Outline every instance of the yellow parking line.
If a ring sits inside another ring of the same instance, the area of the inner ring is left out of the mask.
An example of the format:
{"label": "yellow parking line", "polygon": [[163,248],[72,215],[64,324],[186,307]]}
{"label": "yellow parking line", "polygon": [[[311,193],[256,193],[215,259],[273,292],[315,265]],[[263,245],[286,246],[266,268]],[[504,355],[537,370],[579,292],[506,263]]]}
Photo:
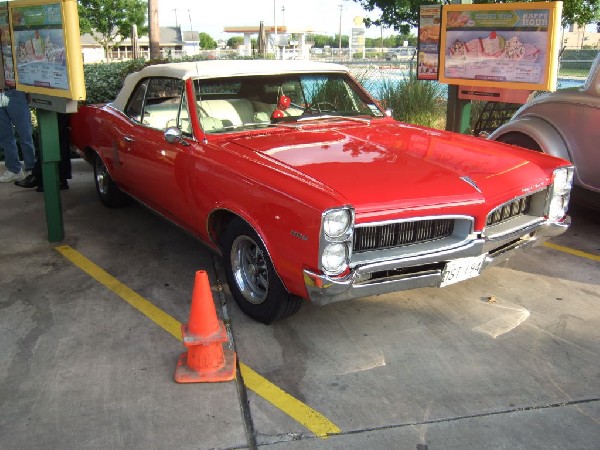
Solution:
{"label": "yellow parking line", "polygon": [[55,249],[78,267],[107,288],[112,291],[132,306],[178,339],[182,341],[181,330],[181,324],[174,318],[155,306],[150,302],[106,272],[84,256],[69,246],[60,246]]}
{"label": "yellow parking line", "polygon": [[293,397],[266,379],[244,364],[240,362],[240,370],[246,386],[251,390],[287,414],[301,424],[312,431],[316,435],[322,438],[326,438],[330,435],[334,434],[338,434],[342,431],[324,416]]}
{"label": "yellow parking line", "polygon": [[549,242],[545,242],[543,245],[550,248],[563,252],[577,256],[589,259],[596,261],[600,261],[600,256],[573,249],[568,247],[562,246]]}
{"label": "yellow parking line", "polygon": [[[330,435],[342,432],[336,425],[321,414],[293,397],[241,362],[240,369],[245,386],[304,426],[320,438],[326,438]],[[110,290],[175,337],[181,341],[181,323],[160,309],[112,276],[81,254],[69,246],[56,247],[57,251],[79,268]]]}

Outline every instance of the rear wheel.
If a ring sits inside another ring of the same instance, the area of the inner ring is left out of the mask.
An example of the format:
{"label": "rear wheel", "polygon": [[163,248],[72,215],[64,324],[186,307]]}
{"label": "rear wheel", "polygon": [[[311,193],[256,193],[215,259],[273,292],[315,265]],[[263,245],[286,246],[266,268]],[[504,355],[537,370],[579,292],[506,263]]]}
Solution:
{"label": "rear wheel", "polygon": [[514,145],[528,149],[541,152],[542,150],[541,148],[535,140],[525,134],[511,133],[498,138],[498,141],[509,144]]}
{"label": "rear wheel", "polygon": [[237,218],[228,225],[223,236],[223,254],[225,271],[232,296],[242,311],[255,320],[267,324],[290,316],[299,310],[302,300],[288,292],[275,271],[265,247],[255,231],[246,223]]}
{"label": "rear wheel", "polygon": [[128,202],[129,198],[124,192],[123,193],[112,179],[104,163],[99,155],[95,155],[94,164],[94,175],[96,190],[100,201],[106,206],[112,208],[123,206]]}

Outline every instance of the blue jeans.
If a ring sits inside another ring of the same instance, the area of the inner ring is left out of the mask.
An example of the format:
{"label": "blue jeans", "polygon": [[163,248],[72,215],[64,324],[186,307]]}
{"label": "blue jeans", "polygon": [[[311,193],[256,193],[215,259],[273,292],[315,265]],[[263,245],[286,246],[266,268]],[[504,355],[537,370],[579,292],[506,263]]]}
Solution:
{"label": "blue jeans", "polygon": [[22,167],[19,158],[13,126],[16,127],[26,170],[28,171],[33,169],[35,162],[35,153],[32,136],[32,128],[30,111],[28,102],[25,93],[12,89],[0,92],[0,146],[4,151],[6,169],[14,173],[19,173]]}

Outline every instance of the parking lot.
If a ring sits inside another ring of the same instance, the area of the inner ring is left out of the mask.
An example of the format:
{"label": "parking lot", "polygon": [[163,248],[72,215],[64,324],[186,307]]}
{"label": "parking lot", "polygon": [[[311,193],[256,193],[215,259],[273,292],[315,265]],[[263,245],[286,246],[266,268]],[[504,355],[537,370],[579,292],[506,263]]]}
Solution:
{"label": "parking lot", "polygon": [[[0,448],[13,449],[61,448],[70,449],[143,448],[147,449],[270,448],[303,449],[479,449],[483,448],[596,449],[600,438],[600,222],[594,212],[574,208],[570,231],[546,244],[483,273],[480,277],[441,289],[422,289],[339,303],[320,308],[307,304],[292,318],[266,326],[248,319],[230,299],[218,258],[190,236],[138,204],[116,210],[103,207],[96,197],[90,166],[76,159],[70,189],[61,193],[66,237],[62,243],[48,243],[42,194],[8,184],[0,185],[1,262],[0,275]],[[179,355],[185,350],[178,337],[178,326],[188,320],[195,271],[208,270],[217,311],[226,324],[240,364],[235,382],[178,385],[172,380]]]}

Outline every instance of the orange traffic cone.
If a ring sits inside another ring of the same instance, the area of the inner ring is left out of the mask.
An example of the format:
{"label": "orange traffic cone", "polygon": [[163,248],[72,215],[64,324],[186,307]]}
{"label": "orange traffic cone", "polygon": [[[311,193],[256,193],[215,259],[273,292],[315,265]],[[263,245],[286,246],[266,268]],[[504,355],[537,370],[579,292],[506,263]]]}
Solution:
{"label": "orange traffic cone", "polygon": [[180,356],[175,373],[175,381],[181,383],[229,381],[235,379],[236,361],[236,353],[228,349],[223,349],[222,343],[227,342],[228,338],[223,322],[218,319],[206,271],[197,271],[196,273],[190,315],[188,324],[182,324],[182,332],[183,344],[189,349]]}

